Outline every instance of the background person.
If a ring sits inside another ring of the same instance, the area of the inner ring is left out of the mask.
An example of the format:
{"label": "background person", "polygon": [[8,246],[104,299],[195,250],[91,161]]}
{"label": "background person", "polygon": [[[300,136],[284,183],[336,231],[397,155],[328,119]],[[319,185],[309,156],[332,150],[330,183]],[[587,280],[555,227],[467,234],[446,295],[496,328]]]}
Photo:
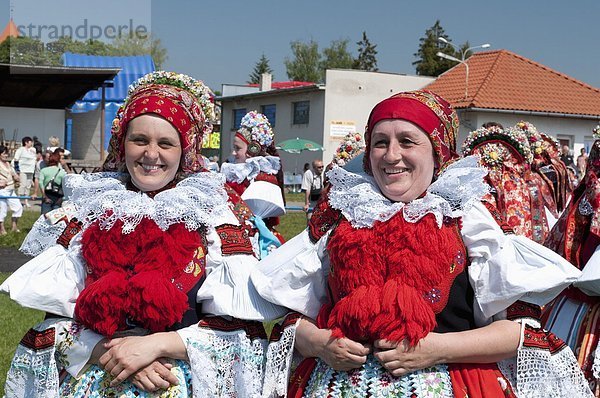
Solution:
{"label": "background person", "polygon": [[[22,146],[18,148],[13,159],[13,164],[18,164],[19,174],[19,181],[20,183],[18,192],[20,196],[30,196],[37,158],[35,149],[33,146],[33,139],[27,136],[22,139]],[[27,198],[24,201],[26,207],[31,207]]]}
{"label": "background person", "polygon": [[[19,177],[9,161],[9,151],[7,147],[0,145],[0,196],[16,196],[15,191],[15,181],[19,181]],[[23,209],[19,199],[13,198],[11,199],[0,199],[0,235],[5,235],[7,232],[4,223],[7,213],[8,207],[12,212],[12,232],[19,232],[17,223],[22,214]]]}
{"label": "background person", "polygon": [[49,156],[47,166],[40,170],[40,174],[38,188],[41,190],[42,194],[41,214],[43,215],[55,209],[58,209],[63,203],[63,195],[46,189],[49,183],[53,180],[55,184],[62,186],[62,182],[66,173],[59,165],[61,155],[57,151]]}
{"label": "background person", "polygon": [[560,160],[564,163],[566,167],[571,167],[575,170],[575,165],[574,161],[573,156],[571,153],[568,145],[563,145],[562,149],[561,150]]}
{"label": "background person", "polygon": [[307,170],[303,176],[301,187],[305,195],[305,202],[303,209],[307,214],[307,219],[310,219],[315,205],[320,197],[324,184],[324,168],[322,160],[313,160],[312,165],[312,170]]}
{"label": "background person", "polygon": [[585,176],[585,172],[588,158],[585,147],[584,147],[580,149],[580,154],[577,158],[577,164],[578,175],[581,180]]}
{"label": "background person", "polygon": [[53,152],[57,149],[62,148],[66,157],[70,157],[72,153],[68,150],[61,147],[59,138],[56,136],[50,136],[48,142],[49,140],[49,145],[46,149],[51,152]]}
{"label": "background person", "polygon": [[251,278],[262,297],[305,315],[296,330],[295,347],[305,360],[298,366],[290,384],[289,397],[334,397],[341,391],[345,396],[456,397],[559,396],[591,396],[570,349],[557,345],[553,336],[539,329],[539,323],[533,319],[540,307],[580,275],[578,271],[560,256],[526,238],[505,233],[483,201],[490,188],[482,181],[486,173],[474,156],[459,160],[455,150],[459,119],[447,102],[429,91],[399,93],[377,104],[369,116],[365,140],[364,173],[357,174],[335,167],[329,174],[331,188],[318,204],[307,230],[261,261]]}

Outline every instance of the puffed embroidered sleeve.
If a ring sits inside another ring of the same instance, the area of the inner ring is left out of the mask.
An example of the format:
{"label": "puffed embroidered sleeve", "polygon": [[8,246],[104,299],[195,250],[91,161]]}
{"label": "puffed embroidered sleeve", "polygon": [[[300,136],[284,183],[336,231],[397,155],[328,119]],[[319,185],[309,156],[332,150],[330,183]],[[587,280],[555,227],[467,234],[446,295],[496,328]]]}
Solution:
{"label": "puffed embroidered sleeve", "polygon": [[328,233],[314,243],[311,240],[307,229],[274,251],[259,263],[251,275],[252,282],[261,296],[268,301],[301,313],[311,318],[316,318],[320,309],[326,298],[326,280],[329,267],[329,261],[325,251]]}
{"label": "puffed embroidered sleeve", "polygon": [[476,203],[463,217],[462,235],[470,258],[469,277],[475,293],[475,309],[480,311],[484,317],[488,319],[504,310],[518,300],[541,306],[553,299],[565,288],[578,279],[581,272],[556,253],[524,237],[511,234],[505,234],[483,203]]}

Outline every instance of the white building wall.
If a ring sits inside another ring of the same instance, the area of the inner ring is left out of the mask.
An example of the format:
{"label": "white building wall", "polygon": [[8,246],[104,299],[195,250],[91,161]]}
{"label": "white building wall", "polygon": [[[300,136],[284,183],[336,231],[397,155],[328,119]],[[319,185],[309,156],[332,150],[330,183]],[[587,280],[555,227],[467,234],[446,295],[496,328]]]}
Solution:
{"label": "white building wall", "polygon": [[[93,162],[100,162],[101,134],[100,130],[101,120],[101,111],[99,106],[96,110],[82,113],[70,113],[69,115],[72,120],[72,158],[82,160]],[[104,133],[110,136],[110,130]]]}
{"label": "white building wall", "polygon": [[20,143],[21,139],[26,136],[37,136],[40,142],[46,146],[48,145],[48,138],[51,136],[56,136],[60,138],[62,144],[64,144],[65,120],[65,110],[44,109],[11,107],[0,107],[0,126],[4,131],[4,139],[9,140],[14,139]]}
{"label": "white building wall", "polygon": [[432,82],[435,78],[418,76],[410,76],[397,74],[351,70],[326,70],[325,108],[323,136],[324,153],[323,157],[325,164],[329,163],[333,158],[334,153],[341,141],[341,137],[335,133],[354,127],[356,132],[363,134],[366,123],[371,110],[380,101],[396,93],[419,89]]}

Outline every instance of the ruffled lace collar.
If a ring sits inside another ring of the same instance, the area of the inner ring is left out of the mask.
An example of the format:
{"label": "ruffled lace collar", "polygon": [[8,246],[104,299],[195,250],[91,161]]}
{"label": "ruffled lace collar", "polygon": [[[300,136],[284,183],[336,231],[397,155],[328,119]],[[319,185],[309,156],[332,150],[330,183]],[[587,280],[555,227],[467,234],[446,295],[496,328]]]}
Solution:
{"label": "ruffled lace collar", "polygon": [[224,163],[221,167],[221,172],[225,177],[227,182],[241,183],[245,180],[253,180],[260,172],[264,172],[268,174],[275,174],[281,169],[280,158],[275,156],[258,156],[246,159],[245,163]]}
{"label": "ruffled lace collar", "polygon": [[413,223],[418,221],[427,214],[431,213],[435,216],[438,227],[441,227],[444,217],[456,218],[462,216],[489,191],[489,187],[483,180],[488,170],[480,166],[476,156],[469,156],[450,165],[427,190],[425,195],[406,204],[401,202],[392,202],[381,193],[373,177],[365,174],[355,174],[338,167],[331,170],[327,174],[332,186],[329,193],[329,203],[334,208],[340,210],[353,227],[358,228],[372,227],[376,221],[387,221],[398,212],[402,210],[405,220]]}
{"label": "ruffled lace collar", "polygon": [[189,230],[195,230],[204,227],[213,227],[228,211],[227,193],[224,189],[224,176],[215,173],[203,172],[188,176],[174,187],[158,193],[152,199],[144,193],[128,190],[119,173],[95,173],[78,175],[74,174],[65,176],[65,186],[72,191],[70,199],[77,207],[76,217],[84,223],[84,228],[95,220],[99,220],[101,228],[110,229],[118,219],[123,222],[123,233],[128,233],[134,230],[143,218],[151,218],[163,231],[177,223],[184,223]]}

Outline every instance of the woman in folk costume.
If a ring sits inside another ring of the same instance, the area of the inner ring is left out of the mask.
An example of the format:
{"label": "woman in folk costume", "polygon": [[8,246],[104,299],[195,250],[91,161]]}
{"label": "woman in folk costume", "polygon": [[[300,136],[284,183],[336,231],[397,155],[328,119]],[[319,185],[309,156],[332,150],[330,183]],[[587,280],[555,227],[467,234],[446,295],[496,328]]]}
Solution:
{"label": "woman in folk costume", "polygon": [[600,352],[597,347],[600,336],[600,271],[600,125],[595,132],[595,141],[590,152],[585,176],[574,191],[570,202],[553,228],[545,245],[563,256],[583,272],[582,278],[566,291],[550,305],[544,309],[544,320],[546,327],[565,340],[575,353],[579,363],[596,396],[600,397]]}
{"label": "woman in folk costume", "polygon": [[556,345],[554,337],[541,330],[533,314],[580,274],[558,255],[524,237],[506,234],[481,199],[489,192],[483,181],[486,172],[473,156],[458,161],[454,142],[458,129],[457,115],[445,100],[428,91],[398,93],[375,106],[370,115],[365,136],[364,173],[355,174],[338,167],[329,172],[331,188],[318,205],[307,230],[262,260],[252,274],[252,281],[263,298],[304,314],[296,330],[295,349],[305,357],[292,378],[288,397],[480,397],[531,396],[589,396],[589,390],[568,347]]}
{"label": "woman in folk costume", "polygon": [[566,165],[560,159],[559,142],[553,137],[543,132],[539,132],[545,144],[543,147],[546,160],[543,166],[539,168],[540,172],[552,183],[553,189],[553,193],[559,216],[565,208],[567,204],[574,187],[572,185]]}
{"label": "woman in folk costume", "polygon": [[488,171],[485,181],[492,187],[491,194],[484,198],[499,212],[502,222],[510,227],[516,234],[532,238],[534,229],[532,218],[531,192],[527,183],[530,173],[530,166],[533,156],[527,137],[522,131],[514,128],[505,129],[495,126],[487,128],[480,128],[470,133],[464,143],[462,148],[464,156],[477,155],[481,163]]}
{"label": "woman in folk costume", "polygon": [[[358,157],[364,153],[365,147],[364,139],[362,135],[358,133],[347,133],[342,139],[335,152],[332,160],[325,169],[325,177],[324,186],[328,188],[329,182],[327,178],[327,174],[333,167],[343,167],[350,171],[354,170],[353,166],[359,162],[362,166],[362,156],[360,159],[355,159]],[[354,164],[349,165],[355,158]]]}
{"label": "woman in folk costume", "polygon": [[528,122],[522,121],[515,125],[515,128],[523,131],[527,137],[530,145],[533,156],[531,164],[531,172],[528,176],[528,183],[531,192],[532,216],[537,222],[534,228],[534,240],[542,244],[558,217],[559,213],[554,182],[548,177],[549,168],[554,172],[550,153],[552,150],[549,142],[537,129],[534,125]]}
{"label": "woman in folk costume", "polygon": [[255,111],[250,111],[242,118],[240,126],[233,139],[233,154],[235,158],[235,163],[224,163],[220,170],[225,176],[228,184],[243,198],[254,213],[258,224],[262,219],[268,228],[260,229],[264,236],[264,246],[277,247],[285,240],[275,229],[279,222],[279,216],[285,215],[285,203],[283,187],[283,172],[280,159],[274,141],[274,133],[268,119],[262,114]]}
{"label": "woman in folk costume", "polygon": [[[64,397],[149,396],[182,397],[195,396],[228,396],[227,388],[237,388],[249,397],[261,394],[267,343],[261,321],[281,315],[279,309],[260,298],[249,282],[249,270],[258,262],[259,252],[256,230],[250,220],[252,213],[235,192],[226,186],[223,176],[203,170],[200,152],[202,137],[211,130],[213,117],[212,93],[203,83],[184,75],[160,71],[144,76],[133,85],[113,124],[109,155],[104,165],[105,172],[65,177],[66,188],[72,192],[68,206],[37,222],[24,244],[24,250],[37,256],[8,278],[0,289],[22,305],[48,312],[47,319],[29,331],[17,349],[7,378],[6,397]],[[162,336],[169,330],[187,347],[178,357],[165,353],[155,357],[141,344],[151,338],[155,348],[161,347]],[[138,361],[122,368],[119,358]]]}

